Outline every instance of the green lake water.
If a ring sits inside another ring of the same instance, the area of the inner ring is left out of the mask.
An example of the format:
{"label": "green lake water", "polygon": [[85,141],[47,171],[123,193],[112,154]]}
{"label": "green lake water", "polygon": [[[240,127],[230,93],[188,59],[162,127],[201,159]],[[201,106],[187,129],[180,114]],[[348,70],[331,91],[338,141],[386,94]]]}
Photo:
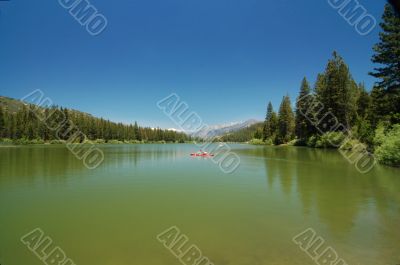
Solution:
{"label": "green lake water", "polygon": [[45,264],[20,241],[21,236],[36,228],[40,228],[78,265],[165,265],[182,264],[156,238],[157,234],[172,226],[178,227],[189,239],[189,244],[195,244],[214,265],[252,265],[265,264],[278,265],[315,264],[313,260],[292,241],[293,237],[306,229],[311,228],[350,265],[400,265],[400,170],[377,165],[369,174],[361,174],[335,150],[321,150],[293,147],[263,147],[244,145],[231,145],[233,151],[239,155],[242,163],[233,174],[225,174],[210,159],[189,157],[190,153],[199,150],[195,145],[99,145],[105,155],[105,160],[97,169],[89,170],[63,146],[0,147],[0,265],[32,265]]}

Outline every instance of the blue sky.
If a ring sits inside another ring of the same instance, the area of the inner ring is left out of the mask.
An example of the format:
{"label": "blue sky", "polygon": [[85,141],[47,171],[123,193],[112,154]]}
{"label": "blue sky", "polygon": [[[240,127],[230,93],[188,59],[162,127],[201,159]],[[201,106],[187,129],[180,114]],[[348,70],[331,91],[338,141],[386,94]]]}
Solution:
{"label": "blue sky", "polygon": [[[175,92],[190,105],[190,109],[198,113],[206,123],[211,124],[245,120],[250,118],[263,119],[268,101],[271,100],[276,110],[284,94],[289,93],[293,100],[297,95],[301,80],[305,75],[314,84],[317,73],[322,71],[333,50],[337,50],[346,60],[357,82],[364,81],[369,89],[375,80],[366,74],[374,67],[370,60],[373,44],[378,41],[379,26],[368,36],[360,36],[325,0],[282,0],[278,1],[254,0],[121,0],[114,1],[98,0],[89,1],[108,19],[108,26],[100,36],[92,36],[55,0],[12,0],[0,3],[0,95],[19,98],[35,89],[40,89],[57,104],[87,112],[116,121],[131,122],[136,121],[145,126],[177,127],[155,106],[157,101]],[[380,21],[385,0],[360,0],[361,4]]]}

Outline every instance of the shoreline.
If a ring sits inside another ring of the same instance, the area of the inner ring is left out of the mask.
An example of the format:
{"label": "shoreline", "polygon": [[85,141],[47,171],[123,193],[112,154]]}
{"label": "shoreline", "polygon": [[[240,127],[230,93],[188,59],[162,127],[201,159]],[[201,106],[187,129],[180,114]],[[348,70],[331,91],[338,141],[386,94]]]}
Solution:
{"label": "shoreline", "polygon": [[[63,140],[58,140],[51,142],[45,142],[34,140],[21,143],[15,143],[14,141],[22,140],[23,139],[13,140],[8,139],[7,141],[0,141],[0,148],[8,148],[12,147],[14,148],[18,147],[31,146],[54,146],[70,144],[80,144],[103,145],[135,145],[164,144],[195,144],[197,143],[192,141],[182,142],[177,142],[155,141],[124,141],[112,140],[108,142],[104,140],[99,139],[94,141],[92,139],[82,143],[69,143]],[[272,147],[276,148],[283,147],[291,147],[306,148],[324,150],[340,150],[340,148],[330,147],[319,147],[304,145],[298,145],[294,142],[287,143],[278,145],[274,144],[243,142],[216,142],[213,144],[218,144],[222,143],[227,144],[236,144],[253,146],[266,147]],[[387,164],[377,161],[377,164],[385,166],[392,168],[400,169],[400,166]],[[344,150],[352,150],[350,149],[341,149]],[[371,152],[372,155],[375,156],[375,154]]]}

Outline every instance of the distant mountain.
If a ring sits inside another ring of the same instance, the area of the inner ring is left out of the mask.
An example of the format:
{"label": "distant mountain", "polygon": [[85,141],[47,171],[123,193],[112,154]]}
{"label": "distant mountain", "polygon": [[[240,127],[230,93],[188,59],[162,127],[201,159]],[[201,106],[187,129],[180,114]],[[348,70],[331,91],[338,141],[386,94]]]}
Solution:
{"label": "distant mountain", "polygon": [[210,138],[218,136],[226,135],[226,134],[238,131],[249,127],[257,123],[259,123],[260,122],[254,119],[249,119],[249,120],[242,122],[234,122],[225,124],[213,125],[201,130],[190,135],[194,137],[205,138]]}

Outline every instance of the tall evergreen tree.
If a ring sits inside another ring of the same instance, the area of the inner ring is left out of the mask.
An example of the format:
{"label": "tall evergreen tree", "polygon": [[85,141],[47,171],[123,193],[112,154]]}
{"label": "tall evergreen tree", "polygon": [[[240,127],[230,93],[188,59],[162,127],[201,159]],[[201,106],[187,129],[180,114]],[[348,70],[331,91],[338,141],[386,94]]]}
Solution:
{"label": "tall evergreen tree", "polygon": [[58,136],[62,139],[65,140],[69,139],[69,137],[75,132],[71,131],[71,119],[69,111],[65,108],[63,109],[61,109],[63,117],[65,117],[65,121],[63,123],[61,128],[60,126],[59,132],[60,132]]}
{"label": "tall evergreen tree", "polygon": [[272,103],[270,101],[268,104],[266,117],[265,120],[263,130],[263,138],[264,142],[265,140],[274,138],[277,128],[277,116],[273,109]]}
{"label": "tall evergreen tree", "polygon": [[399,50],[400,44],[400,17],[396,15],[394,9],[390,4],[386,4],[382,18],[382,22],[380,25],[383,31],[379,34],[380,38],[380,42],[373,47],[375,53],[372,58],[372,62],[380,64],[383,66],[373,69],[376,71],[369,73],[373,76],[382,80],[378,82],[378,86],[390,91],[391,90],[400,88],[400,54]]}
{"label": "tall evergreen tree", "polygon": [[299,95],[296,102],[296,106],[295,129],[295,133],[301,142],[305,140],[313,133],[313,126],[309,120],[307,113],[309,113],[311,109],[312,100],[311,91],[309,84],[305,77],[302,82]]}
{"label": "tall evergreen tree", "polygon": [[258,139],[263,139],[264,137],[263,130],[256,130],[253,135],[253,138]]}
{"label": "tall evergreen tree", "polygon": [[138,125],[136,121],[134,124],[134,134],[136,138],[136,140],[141,141],[142,139],[142,134]]}
{"label": "tall evergreen tree", "polygon": [[376,128],[379,122],[382,121],[389,121],[390,119],[390,105],[388,104],[389,100],[389,96],[383,88],[376,86],[374,86],[370,94],[371,99],[371,103],[369,113],[369,119],[373,128]]}
{"label": "tall evergreen tree", "polygon": [[284,97],[283,98],[283,99],[280,106],[278,117],[278,128],[277,132],[276,141],[274,141],[278,144],[281,144],[286,143],[293,139],[294,135],[295,125],[295,121],[294,114],[292,110],[291,103],[289,96],[288,95]]}
{"label": "tall evergreen tree", "polygon": [[359,84],[358,89],[359,87],[359,90],[357,98],[357,105],[356,103],[357,111],[357,116],[358,118],[367,119],[368,113],[369,115],[369,110],[371,106],[371,98],[370,94],[366,91],[365,86],[364,84]]}
{"label": "tall evergreen tree", "polygon": [[14,139],[18,139],[19,135],[17,131],[18,131],[17,122],[17,115],[15,114],[10,114],[9,117],[9,138]]}
{"label": "tall evergreen tree", "polygon": [[[334,51],[332,59],[328,61],[324,74],[318,76],[316,88],[316,94],[317,98],[324,106],[323,115],[330,112],[337,118],[338,122],[350,128],[354,121],[356,116],[356,100],[357,86],[350,74],[349,69],[342,58]],[[329,130],[329,127],[324,129]]]}
{"label": "tall evergreen tree", "polygon": [[[382,102],[382,98],[377,98],[373,97],[373,103],[374,107],[378,108],[382,107],[388,112],[390,121],[396,123],[400,122],[400,18],[398,14],[396,14],[394,9],[390,4],[386,4],[382,18],[382,22],[380,25],[383,31],[380,34],[380,42],[373,47],[375,53],[372,58],[372,62],[379,64],[382,67],[377,67],[370,74],[378,79],[376,92],[380,89],[385,102]],[[380,102],[375,102],[376,98]],[[380,110],[379,112],[384,112],[384,110]]]}
{"label": "tall evergreen tree", "polygon": [[325,91],[326,87],[325,77],[323,73],[319,73],[317,76],[317,78],[314,87],[314,93],[318,96],[318,100],[322,99],[322,96]]}
{"label": "tall evergreen tree", "polygon": [[27,134],[26,132],[27,137],[29,140],[36,139],[38,136],[38,131],[36,127],[37,125],[37,119],[34,112],[33,113],[33,108],[30,106],[28,106],[27,113],[26,112],[25,126],[27,129]]}
{"label": "tall evergreen tree", "polygon": [[371,102],[371,98],[370,94],[366,90],[364,84],[360,84],[358,87],[357,103],[356,105],[357,111],[357,115],[355,123],[355,128],[352,130],[357,133],[356,138],[364,143],[371,144],[373,137],[370,119]]}

